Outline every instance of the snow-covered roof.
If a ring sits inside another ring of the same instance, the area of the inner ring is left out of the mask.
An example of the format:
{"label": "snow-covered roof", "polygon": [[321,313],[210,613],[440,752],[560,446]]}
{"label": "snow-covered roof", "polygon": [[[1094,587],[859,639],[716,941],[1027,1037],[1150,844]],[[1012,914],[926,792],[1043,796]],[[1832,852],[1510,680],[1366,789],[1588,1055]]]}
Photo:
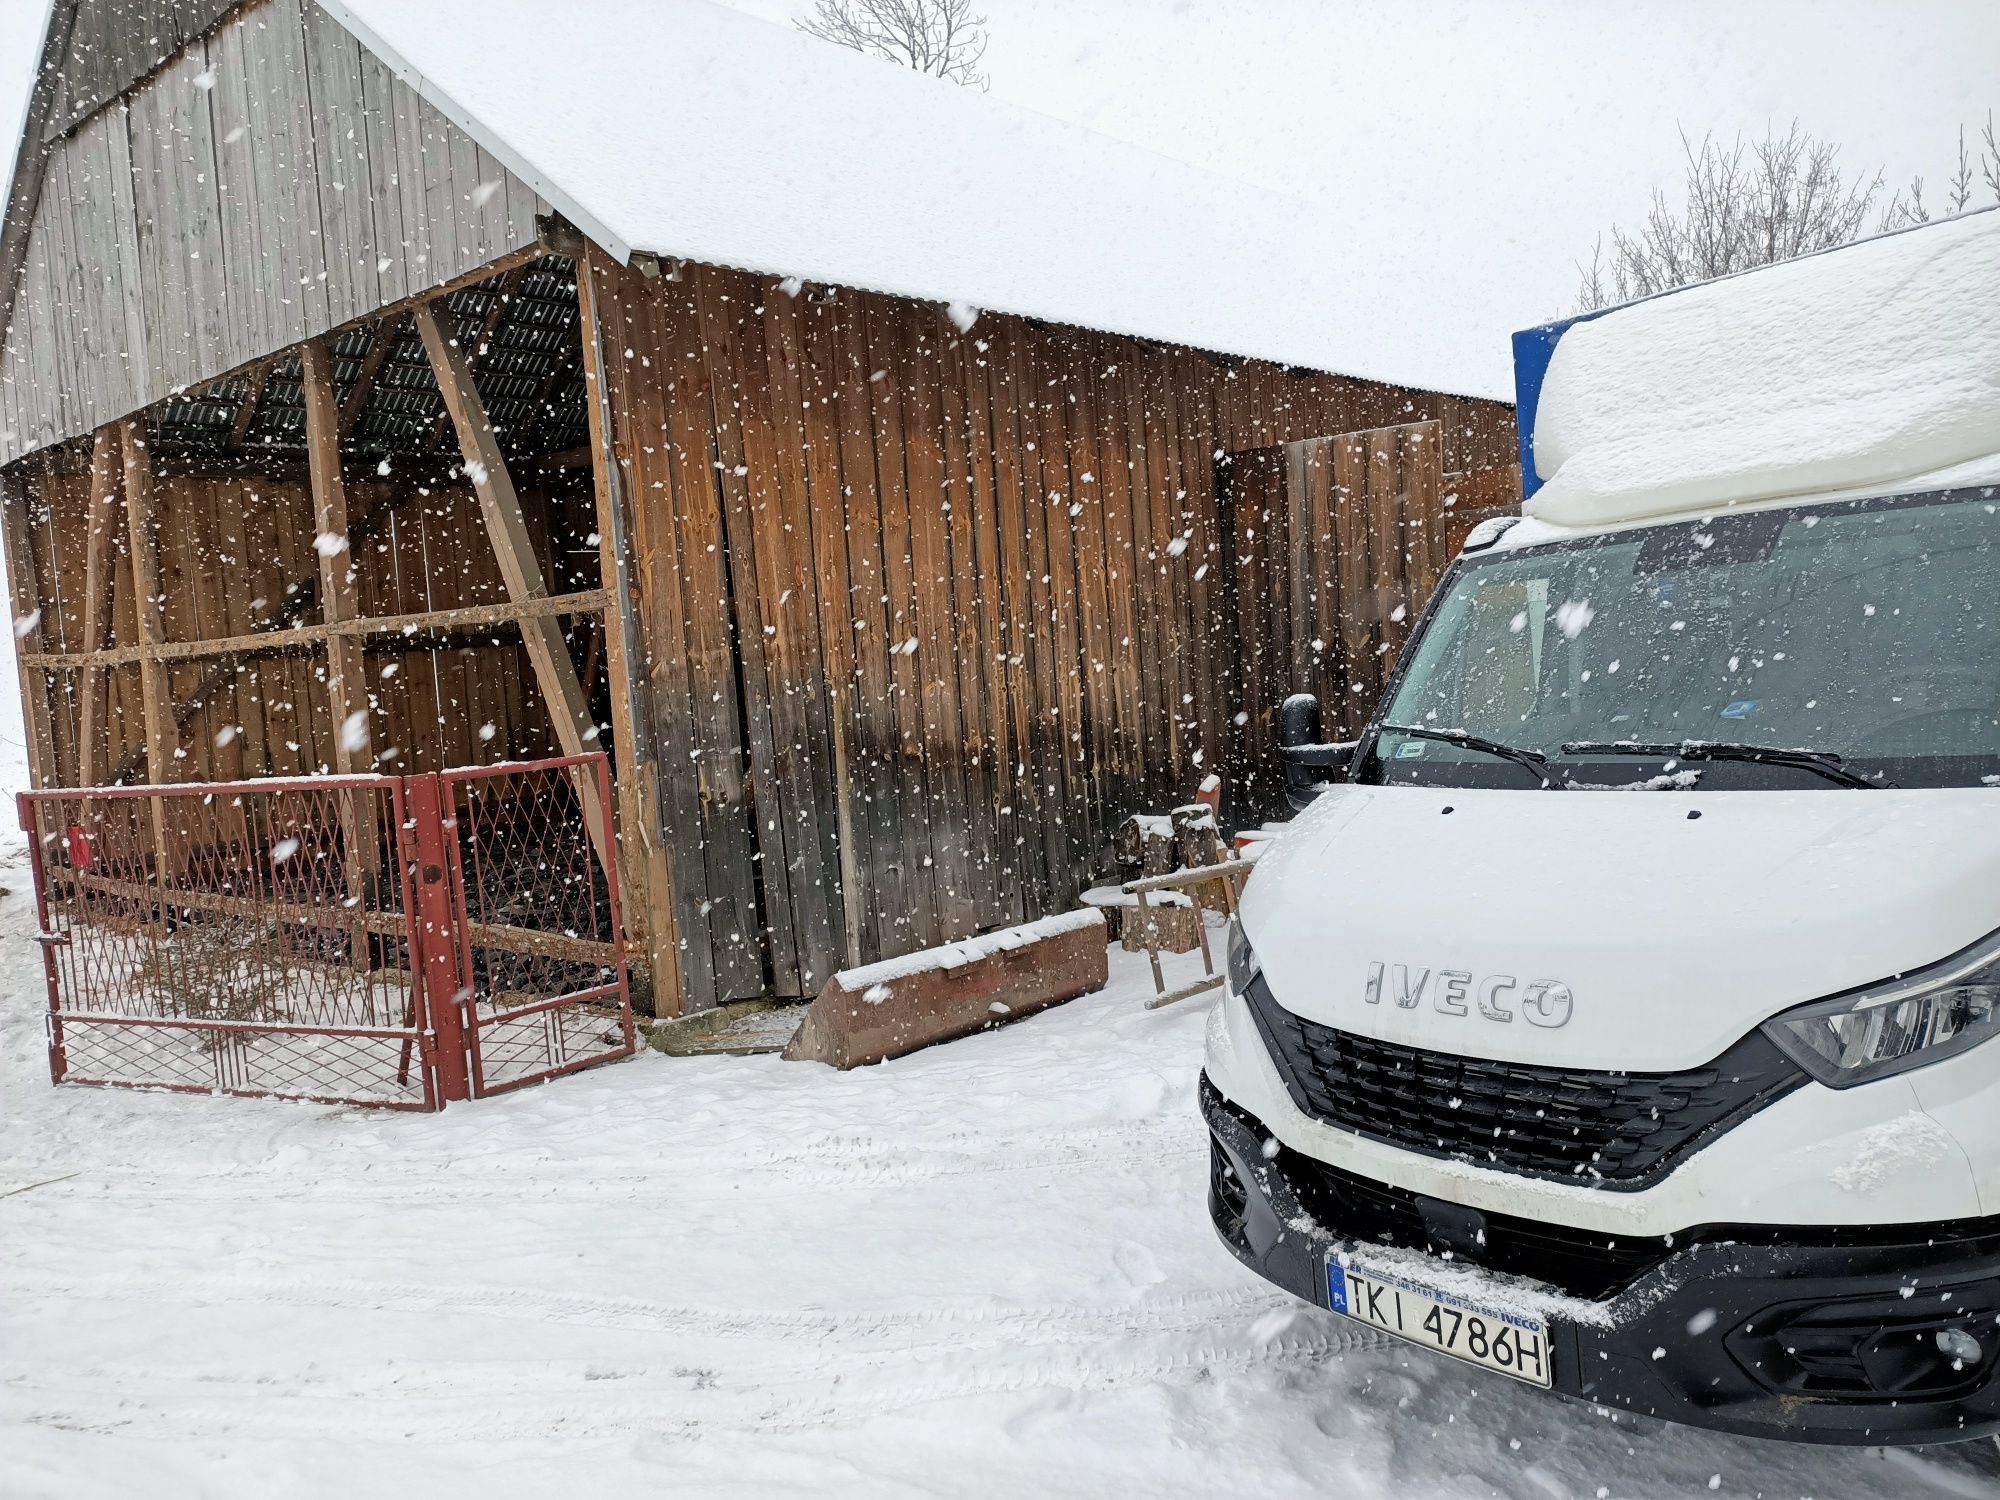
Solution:
{"label": "snow-covered roof", "polygon": [[1565,526],[1594,526],[1791,497],[1937,488],[2000,481],[2000,210],[1988,210],[1632,304],[1567,328],[1554,349],[1533,420],[1535,468],[1545,482],[1523,508],[1530,517]]}
{"label": "snow-covered roof", "polygon": [[363,44],[599,244],[622,259],[635,250],[1005,312],[1412,386],[1477,394],[1412,354],[1408,321],[1426,317],[1424,288],[1394,274],[1394,254],[1331,243],[1300,203],[996,99],[835,47],[703,0],[598,0],[555,8],[540,0],[319,0]]}

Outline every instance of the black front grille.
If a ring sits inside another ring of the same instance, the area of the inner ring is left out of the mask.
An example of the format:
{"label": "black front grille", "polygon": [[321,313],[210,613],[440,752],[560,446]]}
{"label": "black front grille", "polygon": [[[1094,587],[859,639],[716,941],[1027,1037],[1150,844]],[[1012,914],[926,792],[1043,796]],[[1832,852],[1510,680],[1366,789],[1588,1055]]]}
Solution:
{"label": "black front grille", "polygon": [[1278,1005],[1261,975],[1248,988],[1249,1005],[1296,1106],[1320,1120],[1411,1150],[1518,1173],[1611,1187],[1638,1188],[1666,1173],[1704,1142],[1808,1080],[1758,1029],[1705,1067],[1655,1074],[1551,1068],[1436,1052],[1367,1038],[1305,1020]]}
{"label": "black front grille", "polygon": [[1502,1272],[1532,1278],[1576,1297],[1597,1300],[1611,1297],[1667,1258],[1675,1244],[1670,1238],[1608,1235],[1547,1222],[1484,1213],[1480,1240],[1475,1246],[1443,1246],[1425,1221],[1419,1195],[1370,1180],[1290,1152],[1282,1168],[1305,1209],[1324,1230],[1343,1238],[1449,1256]]}

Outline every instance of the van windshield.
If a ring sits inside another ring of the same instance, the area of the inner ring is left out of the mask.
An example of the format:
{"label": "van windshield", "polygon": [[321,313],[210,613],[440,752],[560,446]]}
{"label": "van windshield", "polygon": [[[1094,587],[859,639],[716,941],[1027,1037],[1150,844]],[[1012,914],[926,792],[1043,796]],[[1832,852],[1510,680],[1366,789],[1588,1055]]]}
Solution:
{"label": "van windshield", "polygon": [[[1874,781],[1902,786],[2000,785],[2000,495],[1984,489],[1712,516],[1465,559],[1454,571],[1383,712],[1381,722],[1455,731],[1542,754],[1571,786],[1841,789],[1841,782],[1803,765],[1733,760],[1677,761],[1590,749],[1590,742],[1673,746],[1692,741],[1825,752]],[[1540,780],[1520,765],[1462,744],[1382,730],[1359,771],[1360,780],[1539,789]]]}

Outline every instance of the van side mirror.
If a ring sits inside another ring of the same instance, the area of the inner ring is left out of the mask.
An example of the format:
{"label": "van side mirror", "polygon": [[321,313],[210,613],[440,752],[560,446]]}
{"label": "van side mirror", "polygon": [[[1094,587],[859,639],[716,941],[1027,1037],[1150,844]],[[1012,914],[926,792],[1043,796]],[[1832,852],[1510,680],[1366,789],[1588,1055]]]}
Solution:
{"label": "van side mirror", "polygon": [[1325,784],[1342,779],[1352,760],[1358,742],[1324,743],[1320,706],[1314,694],[1300,693],[1287,697],[1278,712],[1279,752],[1284,765],[1287,800],[1296,811],[1313,799]]}

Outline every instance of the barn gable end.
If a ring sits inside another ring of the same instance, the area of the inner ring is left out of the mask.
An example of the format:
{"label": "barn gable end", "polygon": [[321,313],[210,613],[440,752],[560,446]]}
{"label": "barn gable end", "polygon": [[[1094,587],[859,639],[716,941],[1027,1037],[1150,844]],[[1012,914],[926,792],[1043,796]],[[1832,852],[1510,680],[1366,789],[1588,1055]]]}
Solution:
{"label": "barn gable end", "polygon": [[[66,45],[64,82],[46,106],[46,152],[0,365],[0,463],[77,435],[422,291],[443,285],[534,242],[536,214],[548,211],[538,196],[380,64],[310,0],[257,0],[201,35],[216,0],[156,0],[146,29],[121,6],[79,6]],[[195,37],[163,59],[154,37]]]}

